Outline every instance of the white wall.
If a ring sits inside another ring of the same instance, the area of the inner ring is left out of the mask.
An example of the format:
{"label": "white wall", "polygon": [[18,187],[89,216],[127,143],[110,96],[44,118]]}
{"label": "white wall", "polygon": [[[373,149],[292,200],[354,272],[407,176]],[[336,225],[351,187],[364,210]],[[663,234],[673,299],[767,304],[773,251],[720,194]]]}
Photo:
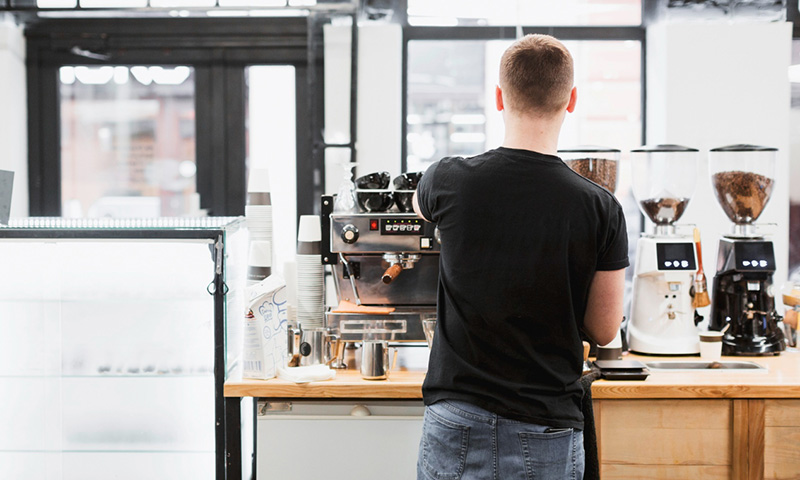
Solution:
{"label": "white wall", "polygon": [[697,187],[686,213],[678,223],[695,223],[702,231],[704,265],[709,279],[715,272],[719,236],[731,232],[731,223],[722,211],[712,192],[707,157],[709,149],[732,144],[755,144],[779,148],[775,187],[770,201],[757,224],[777,224],[767,230],[772,232],[778,266],[774,279],[777,289],[786,280],[788,265],[789,215],[789,167],[790,85],[788,81],[788,68],[790,63],[792,27],[790,23],[721,23],[664,23],[648,28],[647,36],[647,144],[675,143],[700,149]]}
{"label": "white wall", "polygon": [[793,108],[790,113],[790,125],[791,129],[790,138],[790,173],[789,184],[796,187],[790,190],[790,199],[792,203],[800,203],[800,188],[796,188],[800,183],[800,108]]}
{"label": "white wall", "polygon": [[0,17],[0,104],[2,108],[0,119],[0,169],[15,171],[11,208],[11,217],[27,217],[29,212],[28,199],[27,133],[26,81],[25,58],[25,43],[22,29],[9,20]]}
{"label": "white wall", "polygon": [[393,177],[400,174],[401,159],[402,83],[402,28],[396,24],[375,23],[359,25],[357,148],[357,172],[368,173],[384,169],[389,171]]}
{"label": "white wall", "polygon": [[296,249],[297,230],[296,207],[296,154],[295,67],[286,65],[262,65],[249,67],[249,122],[250,136],[249,167],[251,172],[256,168],[266,168],[269,173],[272,208],[272,241],[273,271],[283,274],[284,262],[294,260]]}
{"label": "white wall", "polygon": [[[324,64],[325,114],[323,135],[326,143],[331,144],[347,144],[350,140],[350,103],[351,81],[351,26],[327,24],[323,26],[324,50]],[[347,164],[351,160],[349,149],[330,148],[325,151],[325,178],[324,193],[331,194],[337,191],[347,172],[341,165]]]}
{"label": "white wall", "polygon": [[[356,163],[358,175],[384,170],[389,171],[393,177],[401,173],[402,69],[402,31],[399,25],[375,22],[359,24]],[[349,141],[350,45],[351,26],[327,25],[324,30],[325,40],[325,137],[328,142]],[[326,158],[326,193],[335,193],[342,178],[341,169],[335,163],[348,160],[347,155],[334,153]]]}

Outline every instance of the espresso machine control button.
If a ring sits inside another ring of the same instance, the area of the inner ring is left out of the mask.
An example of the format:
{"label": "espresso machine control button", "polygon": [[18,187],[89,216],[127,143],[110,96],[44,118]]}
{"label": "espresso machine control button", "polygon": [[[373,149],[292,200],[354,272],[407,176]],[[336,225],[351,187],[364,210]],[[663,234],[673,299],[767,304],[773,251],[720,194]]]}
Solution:
{"label": "espresso machine control button", "polygon": [[344,242],[348,244],[352,244],[356,242],[359,236],[359,232],[357,228],[352,224],[348,224],[342,228],[341,237]]}

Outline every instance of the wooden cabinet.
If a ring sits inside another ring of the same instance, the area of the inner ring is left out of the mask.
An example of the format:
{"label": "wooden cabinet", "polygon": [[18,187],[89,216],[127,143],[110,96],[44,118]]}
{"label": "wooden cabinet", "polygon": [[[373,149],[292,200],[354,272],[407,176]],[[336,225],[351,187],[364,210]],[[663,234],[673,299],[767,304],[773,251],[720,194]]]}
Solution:
{"label": "wooden cabinet", "polygon": [[779,400],[765,400],[764,419],[764,479],[800,479],[800,400],[793,399],[787,400]]}
{"label": "wooden cabinet", "polygon": [[[776,357],[760,357],[752,359],[766,369],[749,373],[716,371],[702,372],[675,372],[653,371],[646,381],[595,381],[592,386],[602,479],[660,479],[733,479],[738,480],[791,479],[800,480],[800,351],[787,351]],[[298,385],[278,379],[226,382],[225,395],[230,397],[245,396],[292,399],[316,398],[420,399],[425,371],[395,371],[387,382],[364,381],[355,371],[339,371],[335,380]],[[668,360],[692,360],[698,357],[672,357]],[[652,361],[653,357],[629,356],[642,361]]]}
{"label": "wooden cabinet", "polygon": [[602,479],[736,479],[747,480],[770,479],[800,479],[800,400],[764,399],[614,399],[594,401]]}

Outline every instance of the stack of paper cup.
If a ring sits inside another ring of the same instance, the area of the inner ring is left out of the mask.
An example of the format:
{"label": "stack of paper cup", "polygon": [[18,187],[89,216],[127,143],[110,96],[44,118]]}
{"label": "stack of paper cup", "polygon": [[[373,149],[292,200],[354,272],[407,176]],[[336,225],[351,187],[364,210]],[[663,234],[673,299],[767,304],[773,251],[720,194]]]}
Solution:
{"label": "stack of paper cup", "polygon": [[248,272],[247,274],[248,286],[259,282],[270,276],[272,264],[272,255],[271,242],[264,240],[254,240],[250,242],[248,260]]}
{"label": "stack of paper cup", "polygon": [[245,216],[251,242],[261,240],[273,242],[272,211],[269,174],[267,168],[252,168],[249,175],[247,199],[247,203],[245,207]]}
{"label": "stack of paper cup", "polygon": [[302,215],[300,218],[296,261],[297,293],[296,317],[299,324],[305,329],[323,327],[324,313],[323,282],[323,266],[321,262],[321,229],[320,218],[315,215]]}

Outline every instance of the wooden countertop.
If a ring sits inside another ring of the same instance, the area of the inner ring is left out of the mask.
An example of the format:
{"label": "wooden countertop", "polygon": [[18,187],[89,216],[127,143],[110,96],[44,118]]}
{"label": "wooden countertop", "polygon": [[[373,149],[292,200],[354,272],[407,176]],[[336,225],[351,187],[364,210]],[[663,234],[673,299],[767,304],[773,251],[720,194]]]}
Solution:
{"label": "wooden countertop", "polygon": [[[675,398],[800,398],[800,351],[787,351],[778,356],[762,357],[723,357],[722,361],[750,361],[764,366],[768,370],[738,371],[712,370],[704,371],[679,371],[673,372],[651,369],[651,375],[644,381],[617,381],[599,380],[593,383],[592,392],[593,399]],[[700,361],[699,357],[664,357],[631,355],[625,357],[645,362],[687,360]]]}
{"label": "wooden countertop", "polygon": [[[766,371],[688,371],[671,372],[654,369],[645,381],[618,381],[598,380],[593,383],[592,394],[594,399],[693,398],[800,398],[800,351],[787,351],[776,357],[723,357],[722,361],[751,361],[766,367]],[[278,379],[262,380],[247,380],[226,382],[223,393],[227,397],[311,398],[365,398],[388,399],[421,399],[421,385],[425,375],[425,371],[393,371],[388,380],[380,381],[364,381],[356,370],[339,370],[335,379],[326,381],[297,384]],[[699,361],[699,357],[671,357],[641,356],[630,354],[625,359],[636,359],[644,362],[686,360]]]}
{"label": "wooden countertop", "polygon": [[224,388],[224,397],[239,397],[250,396],[255,397],[286,398],[368,398],[391,399],[422,399],[421,386],[425,376],[425,371],[395,371],[390,373],[389,379],[377,381],[364,380],[357,370],[337,370],[336,378],[331,380],[299,384],[275,378],[268,380],[255,380],[247,379],[236,382],[226,382]]}

